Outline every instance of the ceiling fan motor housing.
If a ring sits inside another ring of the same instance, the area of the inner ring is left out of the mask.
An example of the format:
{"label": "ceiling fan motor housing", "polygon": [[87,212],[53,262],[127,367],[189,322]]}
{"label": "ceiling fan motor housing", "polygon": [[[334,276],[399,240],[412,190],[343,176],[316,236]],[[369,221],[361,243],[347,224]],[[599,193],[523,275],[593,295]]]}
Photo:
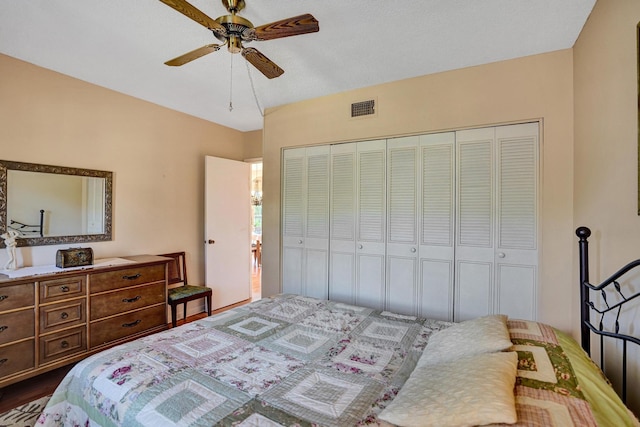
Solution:
{"label": "ceiling fan motor housing", "polygon": [[239,53],[242,49],[242,35],[245,30],[253,28],[253,24],[245,18],[233,14],[219,17],[215,21],[227,29],[227,33],[226,37],[213,32],[214,36],[220,40],[228,43],[228,50],[232,53]]}

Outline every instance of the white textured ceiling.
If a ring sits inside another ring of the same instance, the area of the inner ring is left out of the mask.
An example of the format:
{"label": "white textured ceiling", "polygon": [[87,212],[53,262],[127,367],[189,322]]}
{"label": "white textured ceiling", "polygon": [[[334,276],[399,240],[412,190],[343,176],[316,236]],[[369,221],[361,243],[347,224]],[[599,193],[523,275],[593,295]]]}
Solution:
{"label": "white textured ceiling", "polygon": [[[249,72],[242,55],[232,55],[223,49],[179,67],[167,67],[163,62],[207,44],[218,42],[207,29],[157,0],[0,0],[0,53],[101,86],[242,131],[261,129],[263,121],[259,108],[266,108],[386,82],[568,48],[573,46],[594,5],[595,0],[288,0],[246,0],[246,8],[238,14],[257,26],[309,12],[319,21],[320,32],[268,41],[253,42],[247,46],[256,48],[286,71],[281,77],[269,80],[251,66]],[[228,14],[220,0],[190,0],[192,4],[212,18]],[[231,99],[234,110],[228,111]],[[253,95],[252,80],[258,103]]]}

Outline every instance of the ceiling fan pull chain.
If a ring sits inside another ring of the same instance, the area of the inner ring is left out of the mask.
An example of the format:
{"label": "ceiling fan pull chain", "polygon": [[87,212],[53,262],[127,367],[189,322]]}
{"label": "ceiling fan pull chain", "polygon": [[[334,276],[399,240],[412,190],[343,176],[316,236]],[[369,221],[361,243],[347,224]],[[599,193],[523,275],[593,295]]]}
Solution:
{"label": "ceiling fan pull chain", "polygon": [[247,70],[252,90],[257,107],[262,117],[264,117],[264,114],[259,102],[254,84],[251,72],[248,61],[245,61],[245,63]]}
{"label": "ceiling fan pull chain", "polygon": [[233,90],[232,92],[233,74],[233,55],[230,56],[231,60],[231,64],[230,71],[231,69],[230,76],[230,94],[229,109],[230,113],[233,109],[232,100],[232,96]]}

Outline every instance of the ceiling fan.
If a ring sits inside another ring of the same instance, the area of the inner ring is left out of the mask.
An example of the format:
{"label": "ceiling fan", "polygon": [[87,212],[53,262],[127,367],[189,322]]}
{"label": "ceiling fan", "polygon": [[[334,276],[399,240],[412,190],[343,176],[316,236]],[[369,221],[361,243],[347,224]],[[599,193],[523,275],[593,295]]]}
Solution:
{"label": "ceiling fan", "polygon": [[319,31],[318,21],[310,14],[305,14],[274,22],[256,27],[249,21],[237,15],[245,6],[245,0],[221,0],[230,15],[219,16],[214,20],[186,1],[182,0],[159,0],[212,31],[214,36],[224,43],[220,44],[209,44],[165,62],[168,66],[180,66],[205,55],[219,50],[222,46],[226,45],[232,54],[241,53],[243,57],[269,79],[277,77],[283,74],[284,70],[256,49],[251,47],[247,48],[243,46],[243,42],[262,41],[298,35]]}

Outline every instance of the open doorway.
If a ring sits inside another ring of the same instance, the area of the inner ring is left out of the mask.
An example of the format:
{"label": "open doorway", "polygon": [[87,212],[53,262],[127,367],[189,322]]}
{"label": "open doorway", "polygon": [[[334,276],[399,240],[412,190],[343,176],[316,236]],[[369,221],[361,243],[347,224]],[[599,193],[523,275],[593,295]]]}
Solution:
{"label": "open doorway", "polygon": [[261,271],[262,249],[262,161],[251,161],[251,220],[252,242],[251,246],[252,254],[251,260],[252,262],[252,300],[256,300],[261,298]]}

